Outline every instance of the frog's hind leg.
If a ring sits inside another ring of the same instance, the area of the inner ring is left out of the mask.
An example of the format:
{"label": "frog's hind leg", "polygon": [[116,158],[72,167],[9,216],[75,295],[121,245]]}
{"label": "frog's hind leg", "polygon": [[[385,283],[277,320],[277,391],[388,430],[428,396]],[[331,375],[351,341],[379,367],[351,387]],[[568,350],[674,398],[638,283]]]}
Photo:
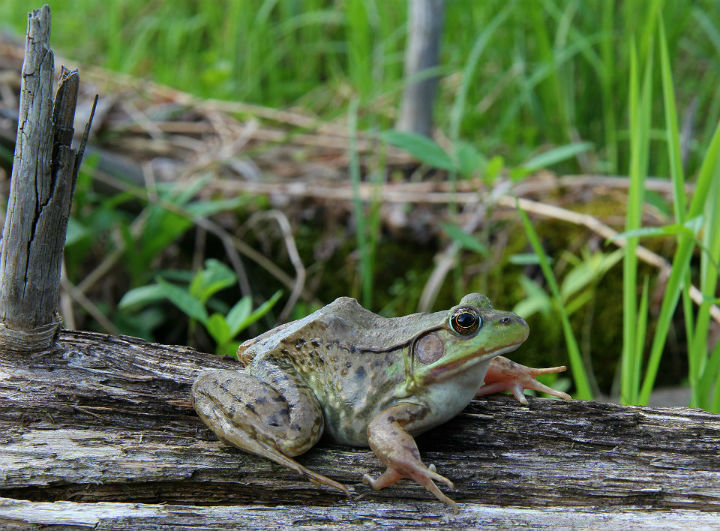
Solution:
{"label": "frog's hind leg", "polygon": [[[349,494],[347,487],[333,480],[306,468],[290,457],[305,452],[317,442],[322,434],[324,425],[322,411],[311,391],[280,370],[275,374],[257,376],[242,371],[224,370],[203,372],[193,384],[192,395],[194,408],[204,423],[213,430],[220,439],[245,451],[268,458],[301,474],[314,483],[324,484]],[[263,381],[269,376],[270,382]]]}

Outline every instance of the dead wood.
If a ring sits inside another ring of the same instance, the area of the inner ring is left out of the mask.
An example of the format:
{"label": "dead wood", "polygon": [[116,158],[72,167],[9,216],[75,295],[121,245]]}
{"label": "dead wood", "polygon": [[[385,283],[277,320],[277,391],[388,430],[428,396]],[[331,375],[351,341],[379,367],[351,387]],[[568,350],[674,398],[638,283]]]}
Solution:
{"label": "dead wood", "polygon": [[62,258],[71,201],[88,129],[78,151],[72,150],[73,122],[78,92],[79,78],[77,71],[62,70],[57,95],[52,97],[54,57],[49,45],[50,11],[48,5],[29,14],[25,59],[23,66],[19,117],[10,189],[0,251],[0,348],[25,353],[46,349],[53,343],[59,324],[58,307]]}
{"label": "dead wood", "polygon": [[236,362],[181,347],[157,345],[130,338],[78,332],[62,332],[60,349],[21,362],[7,353],[0,353],[0,495],[0,525],[61,524],[144,527],[177,524],[184,517],[207,528],[222,528],[241,521],[249,527],[304,525],[478,526],[535,525],[539,527],[562,524],[582,527],[623,526],[633,518],[659,526],[720,519],[720,417],[696,409],[627,407],[612,404],[531,399],[529,409],[504,396],[474,402],[458,417],[418,439],[424,459],[455,482],[455,489],[446,491],[461,504],[458,517],[409,480],[377,492],[360,483],[363,472],[375,475],[383,469],[370,450],[342,447],[324,441],[299,459],[303,464],[350,486],[354,492],[349,498],[328,489],[314,486],[287,469],[221,444],[195,415],[188,400],[191,382],[203,367],[237,367]]}

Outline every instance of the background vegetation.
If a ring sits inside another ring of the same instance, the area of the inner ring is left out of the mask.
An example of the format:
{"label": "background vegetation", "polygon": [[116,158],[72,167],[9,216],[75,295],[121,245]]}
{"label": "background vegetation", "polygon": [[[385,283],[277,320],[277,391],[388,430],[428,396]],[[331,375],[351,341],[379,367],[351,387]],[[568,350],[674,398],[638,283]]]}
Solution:
{"label": "background vegetation", "polygon": [[[713,0],[681,1],[532,0],[505,1],[448,0],[439,71],[441,82],[436,109],[437,141],[413,151],[427,163],[460,178],[481,174],[489,188],[498,174],[520,179],[533,170],[551,166],[556,172],[631,176],[633,184],[625,226],[630,250],[637,244],[643,204],[650,203],[675,221],[655,233],[671,244],[678,271],[667,302],[649,297],[658,280],[639,269],[632,256],[577,247],[563,250],[568,236],[549,223],[536,228],[563,279],[548,297],[538,266],[532,279],[518,268],[512,277],[484,270],[483,279],[455,276],[454,292],[485,289],[501,306],[521,302],[518,310],[533,316],[535,351],[556,348],[565,336],[571,351],[575,387],[584,397],[613,389],[628,402],[646,401],[656,378],[645,375],[643,351],[652,350],[650,369],[655,373],[669,333],[672,349],[688,355],[679,364],[686,377],[660,370],[661,382],[693,384],[695,404],[718,410],[720,398],[712,402],[720,356],[709,337],[708,307],[716,296],[718,232],[712,213],[718,204],[715,131],[720,117],[720,3]],[[405,1],[357,0],[239,0],[231,1],[52,0],[54,45],[65,57],[167,84],[203,97],[250,102],[275,107],[295,107],[315,113],[322,120],[344,122],[352,131],[382,132],[392,128],[402,91],[407,8]],[[129,288],[144,289],[125,299],[117,311],[106,309],[120,329],[148,337],[166,314],[152,313],[152,304],[164,297],[205,328],[219,350],[233,346],[235,335],[258,318],[273,319],[269,306],[215,302],[212,296],[234,283],[231,272],[211,261],[200,271],[153,276],[153,259],[192,225],[189,220],[156,205],[149,209],[150,227],[128,249]],[[431,267],[433,251],[410,250],[416,258],[398,280],[398,273],[385,274],[386,263],[379,257],[402,257],[404,251],[393,248],[375,249],[381,238],[379,222],[371,216],[345,251],[360,253],[359,273],[347,284],[334,282],[322,295],[325,303],[335,295],[351,293],[387,314],[412,312]],[[688,202],[678,192],[673,205],[643,191],[647,175],[672,178],[676,192],[699,176],[709,202]],[[78,218],[76,227],[109,227],[126,215],[117,209],[128,197],[100,201],[80,185],[78,203],[104,207]],[[445,234],[478,260],[485,262],[493,228],[484,227],[479,241],[448,225]],[[166,189],[161,196],[175,206],[207,212],[243,208],[246,203],[211,205],[191,201],[193,194]],[[0,4],[0,22],[23,34],[28,1],[6,0]],[[498,259],[498,272],[529,249],[527,239],[519,236]],[[688,278],[702,284],[706,305],[695,311],[686,292]],[[413,150],[412,142],[383,132],[384,140]],[[675,330],[670,323],[678,299],[684,311]],[[579,348],[567,334],[570,320],[580,332]],[[355,160],[349,171],[356,184],[365,178]],[[562,351],[536,363],[565,362]],[[313,308],[300,302],[292,313],[296,318]],[[542,267],[547,286],[553,287],[549,262]],[[358,220],[367,212],[359,201],[354,206]],[[299,244],[306,261],[313,252]],[[439,301],[455,300],[453,290]],[[534,245],[535,255],[543,257],[542,247]],[[593,303],[601,291],[603,304]],[[563,328],[556,319],[563,310]]]}
{"label": "background vegetation", "polygon": [[[621,2],[598,0],[477,1],[448,0],[441,56],[442,87],[436,112],[438,128],[447,132],[451,108],[461,80],[460,75],[479,36],[495,22],[499,23],[472,74],[460,127],[460,136],[474,143],[483,154],[501,154],[512,164],[519,164],[543,146],[586,140],[593,142],[595,151],[579,161],[581,171],[627,175],[628,153],[627,116],[630,42],[636,42],[641,63],[652,51],[657,16],[665,19],[669,53],[674,69],[678,107],[693,133],[688,136],[688,168],[692,174],[699,162],[698,153],[707,144],[720,114],[718,58],[720,51],[720,5],[713,0],[681,1],[644,0]],[[407,10],[405,0],[232,0],[225,2],[182,0],[172,2],[136,0],[52,0],[54,44],[68,58],[151,79],[206,97],[247,101],[276,107],[296,106],[311,110],[328,119],[343,115],[351,98],[358,97],[366,110],[362,126],[390,127],[402,89]],[[29,0],[4,0],[0,6],[0,21],[23,35]],[[653,158],[648,171],[652,175],[668,174],[667,157]],[[660,126],[661,100],[653,104],[654,127]]]}

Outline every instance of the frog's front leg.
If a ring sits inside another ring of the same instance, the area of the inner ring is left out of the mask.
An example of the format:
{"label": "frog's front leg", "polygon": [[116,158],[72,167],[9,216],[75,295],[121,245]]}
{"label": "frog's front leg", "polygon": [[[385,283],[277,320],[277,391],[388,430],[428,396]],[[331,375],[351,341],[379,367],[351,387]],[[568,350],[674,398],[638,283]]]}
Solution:
{"label": "frog's front leg", "polygon": [[454,501],[442,493],[433,480],[441,481],[453,489],[452,481],[435,472],[434,466],[428,467],[422,463],[418,449],[414,439],[410,433],[414,423],[419,422],[428,414],[428,407],[406,402],[403,402],[390,407],[379,414],[370,422],[367,429],[369,445],[378,457],[387,467],[386,471],[377,479],[372,479],[367,473],[363,477],[364,482],[377,490],[391,485],[403,478],[411,478],[423,486],[440,500],[448,504],[457,512],[458,508]]}
{"label": "frog's front leg", "polygon": [[531,368],[517,363],[502,356],[498,356],[492,359],[484,379],[484,384],[475,395],[480,396],[503,391],[510,391],[516,399],[524,405],[528,403],[523,393],[523,389],[530,389],[546,393],[567,400],[571,400],[570,395],[551,388],[539,382],[535,379],[538,375],[562,372],[566,370],[565,366],[546,368]]}
{"label": "frog's front leg", "polygon": [[321,437],[324,426],[322,411],[313,393],[287,369],[268,364],[252,373],[239,370],[219,370],[202,372],[192,386],[192,399],[195,410],[206,425],[222,440],[251,453],[265,457],[298,472],[313,482],[329,485],[349,495],[348,489],[343,485],[304,467],[289,457],[303,453],[313,446]]}

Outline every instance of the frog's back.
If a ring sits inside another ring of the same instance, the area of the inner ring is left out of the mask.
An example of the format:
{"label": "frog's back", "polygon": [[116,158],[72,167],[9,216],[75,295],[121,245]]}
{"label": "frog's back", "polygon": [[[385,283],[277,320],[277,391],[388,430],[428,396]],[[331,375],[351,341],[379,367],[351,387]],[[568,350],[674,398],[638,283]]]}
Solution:
{"label": "frog's back", "polygon": [[421,330],[436,326],[444,316],[445,312],[413,314],[395,318],[382,317],[362,307],[354,298],[340,297],[331,303],[301,319],[281,325],[243,343],[238,347],[237,356],[246,366],[258,355],[282,350],[299,342],[315,340],[324,343],[338,343],[346,346],[353,351],[374,351],[384,349],[390,349],[394,346],[407,343]]}

